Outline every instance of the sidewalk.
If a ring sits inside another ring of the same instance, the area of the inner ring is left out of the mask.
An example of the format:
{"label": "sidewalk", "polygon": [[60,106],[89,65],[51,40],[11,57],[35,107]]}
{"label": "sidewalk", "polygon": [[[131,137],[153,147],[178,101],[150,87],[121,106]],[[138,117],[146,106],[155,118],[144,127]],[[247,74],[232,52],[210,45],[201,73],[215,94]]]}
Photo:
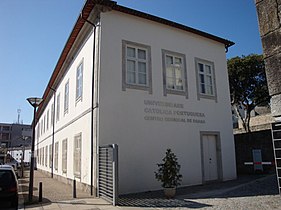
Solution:
{"label": "sidewalk", "polygon": [[[219,183],[213,183],[205,185],[185,187],[178,189],[176,198],[168,200],[164,198],[162,191],[149,192],[120,196],[119,201],[119,205],[115,207],[101,199],[92,197],[87,193],[77,190],[77,199],[72,198],[72,187],[56,180],[51,178],[39,171],[35,171],[34,175],[34,194],[33,198],[34,204],[30,205],[23,205],[23,200],[28,201],[28,186],[29,178],[21,179],[19,180],[20,190],[23,193],[20,193],[19,209],[44,210],[57,210],[61,209],[80,210],[90,209],[95,210],[117,210],[124,209],[128,210],[145,209],[161,209],[174,208],[178,209],[201,208],[212,208],[212,206],[202,202],[197,202],[201,199],[208,198],[218,198],[239,197],[245,187],[250,186],[251,189],[265,180],[270,180],[264,184],[274,186],[275,178],[274,180],[275,175],[269,175],[265,176],[261,175],[252,175],[240,177],[236,180]],[[38,204],[38,190],[39,182],[43,182],[43,202]],[[268,195],[272,195],[276,194],[274,190],[272,191],[270,187],[268,191],[264,194]],[[247,196],[252,196],[263,195],[256,191],[252,194]],[[248,195],[249,190],[244,190]]]}
{"label": "sidewalk", "polygon": [[[87,193],[78,189],[76,191],[77,198],[73,198],[73,191],[72,186],[63,183],[51,178],[51,177],[39,171],[35,170],[34,173],[34,179],[33,204],[29,204],[25,205],[23,204],[28,202],[29,172],[25,173],[25,179],[19,179],[19,209],[26,209],[39,210],[49,209],[47,210],[54,209],[73,209],[77,210],[82,209],[88,209],[93,207],[97,205],[100,207],[105,206],[102,209],[110,208],[112,206],[110,204],[101,199],[91,197],[90,193]],[[39,196],[39,182],[42,182],[42,196],[43,198],[41,203],[38,202]]]}

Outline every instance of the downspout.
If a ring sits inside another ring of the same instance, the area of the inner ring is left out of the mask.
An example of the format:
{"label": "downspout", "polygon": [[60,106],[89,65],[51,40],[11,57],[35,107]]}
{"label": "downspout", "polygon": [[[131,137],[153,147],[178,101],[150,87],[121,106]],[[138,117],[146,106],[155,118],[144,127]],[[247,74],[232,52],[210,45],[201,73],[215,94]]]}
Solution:
{"label": "downspout", "polygon": [[96,53],[95,49],[96,43],[96,25],[88,20],[84,18],[83,19],[83,15],[81,12],[80,16],[83,20],[93,26],[94,30],[93,51],[93,61],[92,77],[91,98],[92,98],[91,103],[91,141],[91,162],[91,173],[90,188],[90,192],[92,197],[93,195],[93,171],[94,165],[93,167],[94,151],[94,132],[93,128],[94,122],[94,109],[98,107],[98,105],[97,103],[95,107],[94,104],[94,82],[95,64],[95,57]]}
{"label": "downspout", "polygon": [[53,178],[54,160],[54,145],[55,135],[54,137],[55,133],[55,115],[56,99],[56,90],[54,88],[50,87],[49,88],[53,91],[54,95],[53,111],[52,116],[53,114],[53,120],[52,125],[53,123],[52,138],[52,152],[51,156],[52,154],[51,161],[52,159],[51,170],[51,178]]}

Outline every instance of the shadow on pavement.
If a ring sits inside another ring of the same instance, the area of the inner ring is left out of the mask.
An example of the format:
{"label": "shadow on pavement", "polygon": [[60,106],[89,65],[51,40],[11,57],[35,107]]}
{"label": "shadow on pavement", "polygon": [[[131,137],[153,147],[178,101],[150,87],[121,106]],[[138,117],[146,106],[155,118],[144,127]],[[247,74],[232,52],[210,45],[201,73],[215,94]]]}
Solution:
{"label": "shadow on pavement", "polygon": [[196,208],[211,207],[211,205],[201,203],[192,201],[188,201],[180,199],[175,199],[155,198],[132,198],[120,197],[118,201],[118,206],[142,207],[143,209],[144,207],[151,208],[168,208],[166,207],[177,208],[183,207],[190,208]]}

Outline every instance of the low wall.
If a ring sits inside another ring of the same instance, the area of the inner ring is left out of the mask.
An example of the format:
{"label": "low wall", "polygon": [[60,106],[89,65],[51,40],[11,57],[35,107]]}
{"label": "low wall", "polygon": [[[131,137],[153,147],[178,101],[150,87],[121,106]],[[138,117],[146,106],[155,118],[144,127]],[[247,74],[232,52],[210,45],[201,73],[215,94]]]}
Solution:
{"label": "low wall", "polygon": [[[236,134],[234,135],[236,155],[236,159],[237,173],[240,174],[245,174],[254,173],[254,169],[253,165],[246,165],[243,163],[248,162],[253,162],[253,158],[252,151],[254,149],[260,149],[262,153],[262,161],[265,162],[273,162],[274,164],[274,155],[273,150],[271,130],[267,128],[267,130],[260,131],[256,131],[249,134],[250,133],[246,133]],[[268,172],[273,171],[275,170],[274,165],[263,165],[264,172]]]}

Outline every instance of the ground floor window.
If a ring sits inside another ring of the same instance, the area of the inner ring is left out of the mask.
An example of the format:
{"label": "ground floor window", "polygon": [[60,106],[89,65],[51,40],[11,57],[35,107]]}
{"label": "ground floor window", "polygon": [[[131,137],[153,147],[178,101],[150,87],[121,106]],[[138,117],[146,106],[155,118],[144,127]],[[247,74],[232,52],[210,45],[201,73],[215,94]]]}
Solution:
{"label": "ground floor window", "polygon": [[80,177],[81,175],[81,145],[82,137],[81,133],[77,135],[74,138],[74,174],[76,177]]}
{"label": "ground floor window", "polygon": [[54,166],[55,170],[58,170],[58,155],[59,143],[57,142],[56,141],[55,146],[54,161]]}
{"label": "ground floor window", "polygon": [[67,139],[66,139],[62,141],[62,169],[63,173],[66,173],[67,171]]}

